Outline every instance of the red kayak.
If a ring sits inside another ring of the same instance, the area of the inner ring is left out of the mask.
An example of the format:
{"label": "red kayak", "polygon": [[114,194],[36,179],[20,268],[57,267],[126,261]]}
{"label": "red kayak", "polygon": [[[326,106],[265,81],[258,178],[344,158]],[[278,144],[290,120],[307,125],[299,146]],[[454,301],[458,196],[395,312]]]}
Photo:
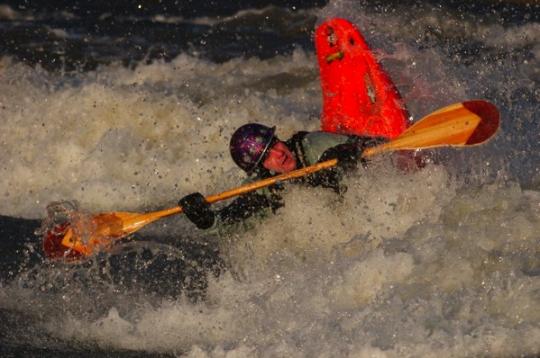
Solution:
{"label": "red kayak", "polygon": [[315,31],[315,42],[320,71],[323,100],[323,111],[321,121],[321,130],[330,132],[372,136],[381,136],[391,139],[400,135],[408,127],[408,115],[402,100],[397,90],[388,76],[377,62],[369,47],[357,28],[350,22],[344,19],[334,18],[323,23]]}

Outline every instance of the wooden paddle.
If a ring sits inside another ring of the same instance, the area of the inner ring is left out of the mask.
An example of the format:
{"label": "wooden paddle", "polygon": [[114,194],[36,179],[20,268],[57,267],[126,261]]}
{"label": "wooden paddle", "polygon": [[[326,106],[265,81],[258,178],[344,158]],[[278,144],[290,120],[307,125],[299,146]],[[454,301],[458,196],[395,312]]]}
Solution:
{"label": "wooden paddle", "polygon": [[[369,157],[376,154],[399,150],[412,150],[450,146],[455,147],[467,147],[481,144],[493,137],[499,126],[499,112],[493,104],[483,100],[473,100],[447,106],[428,115],[418,121],[406,130],[403,134],[387,143],[366,149],[363,153],[363,157]],[[73,257],[89,256],[149,224],[161,218],[182,212],[182,208],[178,206],[167,209],[148,213],[116,212],[100,213],[91,217],[92,225],[85,224],[83,228],[77,223],[71,223],[64,232],[61,242],[63,246],[77,253]],[[333,159],[324,162],[245,185],[219,194],[206,197],[209,204],[224,200],[256,190],[283,181],[304,176],[337,165],[337,160]]]}

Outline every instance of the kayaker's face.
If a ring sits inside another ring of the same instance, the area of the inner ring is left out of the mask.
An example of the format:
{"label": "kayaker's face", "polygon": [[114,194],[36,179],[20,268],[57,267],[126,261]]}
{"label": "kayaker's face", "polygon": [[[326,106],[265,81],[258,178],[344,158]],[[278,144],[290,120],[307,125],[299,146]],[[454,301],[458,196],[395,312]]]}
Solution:
{"label": "kayaker's face", "polygon": [[293,154],[283,142],[279,141],[269,149],[265,159],[262,164],[267,169],[274,172],[279,173],[284,173],[289,172],[296,169],[296,160]]}

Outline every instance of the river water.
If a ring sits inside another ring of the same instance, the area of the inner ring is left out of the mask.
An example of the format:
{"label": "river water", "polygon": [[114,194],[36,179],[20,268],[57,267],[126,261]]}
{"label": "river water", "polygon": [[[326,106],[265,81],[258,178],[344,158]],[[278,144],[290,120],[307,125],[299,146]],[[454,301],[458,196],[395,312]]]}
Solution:
{"label": "river water", "polygon": [[[387,2],[338,1],[284,2],[243,1],[235,5],[119,2],[106,8],[104,3],[68,5],[61,2],[0,3],[0,244],[2,252],[0,289],[1,345],[2,356],[75,356],[298,357],[535,356],[540,354],[540,129],[538,114],[540,99],[540,28],[538,3]],[[286,185],[284,207],[251,230],[238,232],[232,240],[221,240],[198,230],[181,215],[149,226],[116,249],[76,266],[42,259],[40,238],[33,235],[49,201],[73,199],[86,211],[145,211],[174,206],[179,198],[196,190],[209,195],[237,186],[244,176],[228,156],[228,142],[234,129],[250,120],[277,126],[278,136],[286,138],[297,130],[318,130],[321,107],[321,92],[312,35],[316,25],[333,16],[345,17],[358,26],[402,94],[414,120],[448,104],[474,98],[488,99],[500,107],[502,127],[495,139],[479,148],[431,150],[434,163],[417,172],[405,173],[394,168],[389,156],[380,156],[345,180],[349,191],[340,199],[328,190]]]}

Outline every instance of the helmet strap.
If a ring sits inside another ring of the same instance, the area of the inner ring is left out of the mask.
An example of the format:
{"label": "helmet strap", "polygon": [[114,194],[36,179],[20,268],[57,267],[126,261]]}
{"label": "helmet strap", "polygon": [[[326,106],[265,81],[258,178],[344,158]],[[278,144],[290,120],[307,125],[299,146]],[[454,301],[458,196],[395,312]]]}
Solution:
{"label": "helmet strap", "polygon": [[252,175],[254,175],[259,178],[262,179],[268,178],[274,176],[275,174],[263,166],[263,162],[262,160],[254,170]]}

